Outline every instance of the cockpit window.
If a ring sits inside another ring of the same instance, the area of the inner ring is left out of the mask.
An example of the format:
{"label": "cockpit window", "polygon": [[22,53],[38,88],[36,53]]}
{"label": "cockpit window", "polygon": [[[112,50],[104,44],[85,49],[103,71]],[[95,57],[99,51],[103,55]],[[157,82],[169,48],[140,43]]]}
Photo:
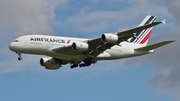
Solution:
{"label": "cockpit window", "polygon": [[13,41],[16,42],[20,42],[17,40]]}

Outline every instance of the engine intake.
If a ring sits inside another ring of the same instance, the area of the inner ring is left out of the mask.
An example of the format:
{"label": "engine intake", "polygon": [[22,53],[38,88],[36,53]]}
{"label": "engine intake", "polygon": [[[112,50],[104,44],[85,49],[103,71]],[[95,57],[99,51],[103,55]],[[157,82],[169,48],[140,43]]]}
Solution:
{"label": "engine intake", "polygon": [[104,33],[106,34],[102,34],[101,38],[102,42],[113,43],[117,43],[118,39],[119,39],[117,35],[116,34],[108,33]]}
{"label": "engine intake", "polygon": [[73,42],[72,47],[73,50],[78,51],[87,51],[89,49],[89,45],[87,43],[81,42]]}
{"label": "engine intake", "polygon": [[62,65],[58,63],[55,59],[51,58],[41,58],[40,61],[41,66],[44,66],[46,69],[53,70],[59,69],[61,66]]}

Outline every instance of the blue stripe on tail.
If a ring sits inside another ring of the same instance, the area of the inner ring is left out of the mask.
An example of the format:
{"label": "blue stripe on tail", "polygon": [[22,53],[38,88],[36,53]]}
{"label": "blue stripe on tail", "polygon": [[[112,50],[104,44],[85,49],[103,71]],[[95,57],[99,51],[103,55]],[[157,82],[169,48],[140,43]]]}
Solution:
{"label": "blue stripe on tail", "polygon": [[[130,41],[132,43],[133,41],[134,43],[137,42],[139,38],[144,35],[147,29],[145,30],[140,31],[135,34],[135,36],[137,36],[137,37],[134,37]],[[156,19],[154,19],[155,16],[152,16],[146,22],[144,25],[149,24],[155,21]],[[154,20],[153,19],[154,19]],[[153,21],[152,20],[153,20]],[[137,40],[136,40],[137,39]],[[135,40],[136,40],[136,41]],[[135,42],[134,42],[135,41]]]}

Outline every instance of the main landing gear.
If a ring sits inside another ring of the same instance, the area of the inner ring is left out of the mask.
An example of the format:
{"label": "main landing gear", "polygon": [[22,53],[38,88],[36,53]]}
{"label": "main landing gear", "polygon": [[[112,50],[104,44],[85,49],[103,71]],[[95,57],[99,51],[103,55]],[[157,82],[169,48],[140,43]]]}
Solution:
{"label": "main landing gear", "polygon": [[19,61],[22,60],[22,57],[20,52],[15,52],[17,53],[19,57],[18,58]]}
{"label": "main landing gear", "polygon": [[69,67],[72,69],[78,67],[78,64],[74,64]]}
{"label": "main landing gear", "polygon": [[71,69],[75,68],[79,66],[80,67],[86,67],[87,65],[87,67],[91,65],[91,64],[95,64],[97,61],[91,58],[88,58],[84,60],[83,63],[78,64],[74,64],[70,66]]}

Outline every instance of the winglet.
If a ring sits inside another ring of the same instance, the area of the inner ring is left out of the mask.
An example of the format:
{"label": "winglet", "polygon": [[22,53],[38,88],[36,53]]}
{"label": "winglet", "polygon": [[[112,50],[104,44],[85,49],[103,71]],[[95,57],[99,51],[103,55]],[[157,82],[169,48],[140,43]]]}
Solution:
{"label": "winglet", "polygon": [[166,19],[165,19],[161,21],[165,26],[166,24]]}

